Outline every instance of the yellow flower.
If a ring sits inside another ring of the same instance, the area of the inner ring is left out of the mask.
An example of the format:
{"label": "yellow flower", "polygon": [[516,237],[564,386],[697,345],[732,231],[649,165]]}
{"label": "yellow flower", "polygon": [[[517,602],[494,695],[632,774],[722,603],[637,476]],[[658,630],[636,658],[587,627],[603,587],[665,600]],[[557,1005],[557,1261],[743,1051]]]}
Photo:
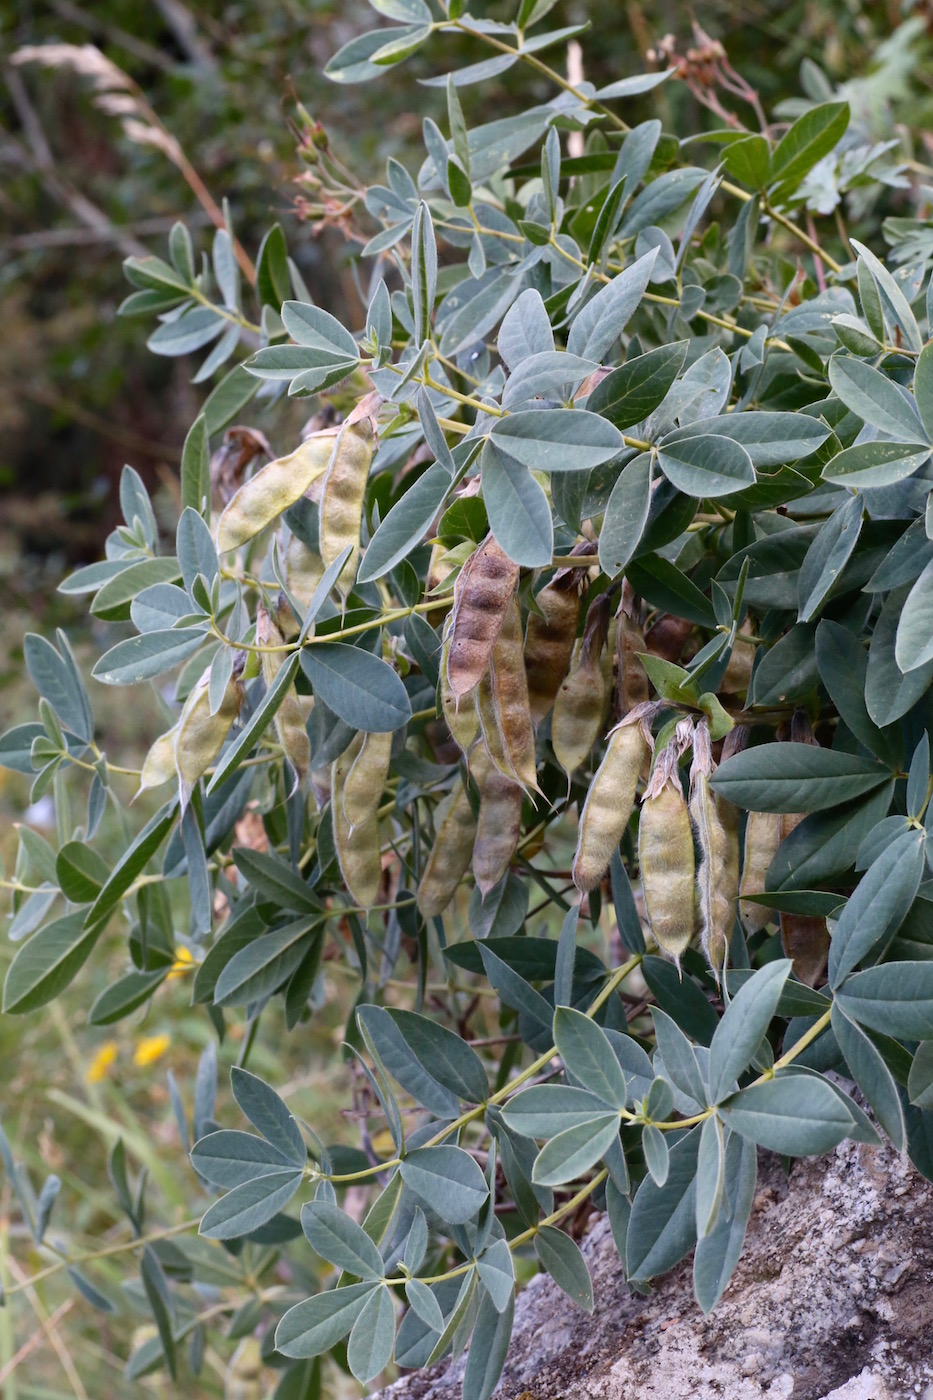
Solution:
{"label": "yellow flower", "polygon": [[169,1034],[162,1034],[144,1037],[137,1041],[133,1057],[134,1066],[145,1067],[157,1061],[169,1048],[171,1041]]}
{"label": "yellow flower", "polygon": [[99,1083],[105,1078],[110,1067],[117,1060],[118,1048],[116,1041],[110,1040],[105,1042],[98,1048],[85,1073],[85,1080],[89,1083]]}
{"label": "yellow flower", "polygon": [[177,950],[175,962],[168,974],[168,980],[176,979],[186,975],[195,968],[195,963],[191,953],[186,947],[182,946]]}

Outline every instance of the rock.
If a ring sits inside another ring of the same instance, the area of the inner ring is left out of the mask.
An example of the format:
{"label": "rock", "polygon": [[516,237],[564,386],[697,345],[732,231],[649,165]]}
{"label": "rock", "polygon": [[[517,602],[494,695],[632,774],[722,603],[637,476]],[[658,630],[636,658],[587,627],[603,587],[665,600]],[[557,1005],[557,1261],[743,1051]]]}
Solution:
{"label": "rock", "polygon": [[[596,1312],[586,1316],[544,1275],[537,1276],[517,1298],[513,1341],[496,1400],[723,1400],[899,1400],[908,1396],[933,1397],[933,1188],[898,1154],[849,1142],[827,1157],[796,1162],[788,1179],[772,1155],[761,1155],[759,1188],[744,1251],[729,1288],[713,1315],[704,1318],[693,1299],[690,1260],[660,1280],[648,1298],[630,1291],[624,1281],[605,1217],[597,1215],[582,1245],[595,1283]],[[383,1393],[383,1400],[459,1400],[464,1359],[452,1368],[410,1374]]]}

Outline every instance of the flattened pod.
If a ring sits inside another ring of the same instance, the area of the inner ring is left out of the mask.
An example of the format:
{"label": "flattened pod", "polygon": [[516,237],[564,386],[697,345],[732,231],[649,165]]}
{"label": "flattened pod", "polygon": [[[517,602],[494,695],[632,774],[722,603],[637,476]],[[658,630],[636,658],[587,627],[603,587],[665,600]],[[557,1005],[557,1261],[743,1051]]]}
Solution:
{"label": "flattened pod", "polygon": [[440,916],[449,905],[470,865],[477,825],[467,792],[459,782],[438,806],[435,841],[423,871],[417,894],[418,907],[425,920]]}
{"label": "flattened pod", "polygon": [[450,641],[447,663],[447,678],[456,705],[465,694],[475,688],[487,670],[494,646],[518,583],[519,570],[490,535],[466,561],[454,585]]}
{"label": "flattened pod", "polygon": [[[273,722],[278,740],[295,776],[292,792],[303,782],[309,770],[311,754],[304,706],[292,686],[276,711]],[[256,636],[260,646],[278,646],[282,644],[282,636],[265,608],[258,607],[256,617]],[[271,686],[283,663],[285,654],[281,652],[263,652],[261,660],[263,677],[267,688]]]}
{"label": "flattened pod", "polygon": [[285,575],[288,589],[303,608],[307,608],[324,572],[324,562],[318,553],[312,550],[297,536],[292,534],[288,541],[285,552]]}
{"label": "flattened pod", "polygon": [[351,553],[337,580],[337,589],[345,599],[355,581],[360,549],[360,534],[365,493],[374,449],[374,430],[372,420],[365,416],[356,421],[348,418],[339,431],[323,484],[320,506],[320,553],[325,566],[333,562],[347,546],[351,546]]}
{"label": "flattened pod", "polygon": [[451,735],[464,754],[468,753],[478,735],[480,726],[475,697],[472,692],[462,696],[458,705],[450,686],[447,673],[447,663],[450,647],[449,630],[444,641],[441,658],[439,684],[442,711]]}
{"label": "flattened pod", "polygon": [[512,596],[493,650],[490,668],[491,693],[497,725],[508,764],[516,780],[526,787],[537,790],[535,744],[522,646],[521,614],[517,599]]}
{"label": "flattened pod", "polygon": [[649,698],[649,685],[647,673],[637,653],[646,653],[645,637],[640,624],[621,607],[617,615],[616,655],[617,659],[616,694],[616,714],[623,719],[636,705],[647,702]]}
{"label": "flattened pod", "polygon": [[580,606],[579,589],[571,574],[565,579],[555,579],[538,593],[535,600],[543,615],[529,613],[525,639],[524,654],[531,715],[534,724],[538,725],[552,709],[562,681],[566,675],[573,655]]}
{"label": "flattened pod", "polygon": [[176,777],[175,748],[178,726],[177,721],[174,726],[155,740],[146,755],[141,772],[139,792],[160,786]]}
{"label": "flattened pod", "polygon": [[639,826],[639,857],[646,910],[653,935],[661,948],[677,961],[689,945],[694,931],[694,893],[695,871],[693,841],[689,814],[682,793],[668,781],[656,795],[646,797],[643,802]]}
{"label": "flattened pod", "polygon": [[610,737],[604,758],[592,781],[580,816],[577,847],[572,872],[574,883],[581,892],[590,891],[600,883],[621,840],[633,811],[639,774],[646,759],[650,754],[650,745],[641,726],[636,723],[615,728]]}
{"label": "flattened pod", "polygon": [[[765,891],[768,871],[782,839],[782,827],[783,819],[781,814],[749,811],[746,824],[743,865],[740,889],[740,896],[757,895]],[[743,899],[741,903],[741,917],[746,933],[751,935],[763,929],[775,916],[765,905],[759,905]]]}
{"label": "flattened pod", "polygon": [[484,743],[476,753],[472,768],[473,776],[478,781],[477,770],[484,772],[489,760],[503,776],[514,782],[515,778],[499,726],[499,719],[492,693],[491,675],[487,672],[481,680],[475,692],[475,701]]}
{"label": "flattened pod", "polygon": [[570,671],[560,687],[555,702],[551,725],[551,739],[555,755],[569,776],[585,760],[602,729],[611,683],[611,658],[604,650],[608,638],[610,618],[610,603],[607,595],[602,595],[591,604],[587,614],[582,637],[575,645]]}
{"label": "flattened pod", "polygon": [[332,773],[331,807],[336,851],[341,873],[348,891],[361,907],[368,908],[377,901],[382,879],[382,870],[378,823],[375,812],[363,823],[351,828],[344,810],[344,794],[347,775],[363,744],[364,735],[358,734],[346,750],[334,763]]}
{"label": "flattened pod", "polygon": [[480,808],[472,856],[473,872],[476,883],[484,897],[496,885],[506,872],[515,853],[521,833],[522,788],[492,768],[480,783]]}
{"label": "flattened pod", "polygon": [[351,826],[355,827],[366,821],[379,806],[388,774],[393,736],[392,732],[382,733],[366,733],[359,751],[347,774],[343,797],[344,813]]}
{"label": "flattened pod", "polygon": [[221,705],[216,714],[210,714],[209,684],[210,668],[208,668],[196,684],[185,703],[176,728],[175,747],[175,764],[179,782],[180,807],[183,812],[196,782],[218,754],[238,714],[241,700],[241,692],[238,680],[233,675],[227,685]]}
{"label": "flattened pod", "polygon": [[697,873],[701,944],[711,968],[718,978],[724,966],[735,916],[735,895],[730,895],[728,871],[728,839],[710,790],[708,774],[702,774],[697,777],[691,794],[689,811],[695,826],[701,857]]}
{"label": "flattened pod", "polygon": [[830,937],[825,918],[821,916],[792,915],[782,912],[780,917],[782,944],[785,955],[792,959],[794,976],[807,985],[815,986],[826,970],[830,941]]}
{"label": "flattened pod", "polygon": [[314,480],[326,471],[336,440],[336,430],[326,430],[309,436],[294,452],[266,464],[236,491],[221,515],[217,529],[217,548],[222,553],[234,549],[245,543],[271,524],[287,509],[303,496]]}

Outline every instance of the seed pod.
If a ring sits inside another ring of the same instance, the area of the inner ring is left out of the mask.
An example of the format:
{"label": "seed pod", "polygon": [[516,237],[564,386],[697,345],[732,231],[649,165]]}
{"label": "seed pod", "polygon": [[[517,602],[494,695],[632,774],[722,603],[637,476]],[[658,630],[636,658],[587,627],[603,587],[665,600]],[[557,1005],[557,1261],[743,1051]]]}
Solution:
{"label": "seed pod", "polygon": [[583,892],[591,890],[601,882],[618,847],[632,814],[639,775],[651,751],[651,733],[647,726],[636,719],[617,726],[610,734],[605,756],[591,783],[580,817],[576,852],[572,872],[575,885]]}
{"label": "seed pod", "polygon": [[327,469],[323,485],[320,506],[320,553],[325,566],[331,564],[350,545],[351,552],[335,586],[345,599],[355,581],[360,549],[360,535],[364,500],[374,448],[374,423],[370,417],[351,415],[341,427]]}
{"label": "seed pod", "polygon": [[172,728],[155,740],[146,755],[141,772],[139,792],[160,786],[176,777],[175,748],[178,726],[177,722]]}
{"label": "seed pod", "polygon": [[724,966],[734,923],[736,891],[731,886],[728,837],[709,786],[709,779],[713,768],[708,725],[704,718],[697,727],[694,740],[694,759],[691,771],[691,789],[689,809],[693,822],[700,854],[697,882],[699,901],[699,928],[702,948],[712,969],[718,980]]}
{"label": "seed pod", "polygon": [[617,623],[616,646],[616,699],[615,712],[619,719],[624,718],[635,706],[648,702],[650,692],[647,673],[638,653],[646,653],[646,643],[633,591],[627,580],[623,583],[622,598],[616,616]]}
{"label": "seed pod", "polygon": [[478,735],[480,727],[475,695],[471,692],[461,696],[458,704],[451,689],[447,672],[447,664],[450,648],[450,633],[448,629],[445,635],[441,656],[439,686],[442,711],[451,735],[465,755],[469,752]]}
{"label": "seed pod", "polygon": [[360,906],[368,908],[377,901],[382,879],[382,870],[378,823],[375,808],[367,820],[352,828],[344,811],[344,794],[347,776],[363,745],[364,735],[358,733],[345,752],[334,762],[332,773],[331,806],[335,846],[341,873],[347,889]]}
{"label": "seed pod", "polygon": [[435,841],[424,868],[417,892],[418,907],[425,921],[441,915],[449,905],[470,865],[477,824],[466,789],[459,782],[439,805],[437,812]]}
{"label": "seed pod", "polygon": [[480,807],[472,855],[473,873],[478,887],[484,897],[504,876],[515,853],[521,833],[522,788],[490,766],[486,772],[479,774],[477,779],[480,790]]}
{"label": "seed pod", "polygon": [[241,1340],[229,1363],[225,1379],[224,1400],[261,1400],[264,1389],[262,1382],[262,1358],[259,1340],[249,1335]]}
{"label": "seed pod", "polygon": [[802,982],[812,987],[820,980],[827,966],[830,938],[825,917],[819,916],[793,915],[781,912],[780,918],[783,952],[793,961],[793,973]]}
{"label": "seed pod", "polygon": [[[306,727],[305,711],[294,687],[290,687],[275,714],[273,722],[278,740],[295,776],[292,793],[305,781],[310,765],[310,743]],[[262,646],[282,646],[282,637],[266,609],[260,606],[256,615],[256,631],[257,643]],[[262,652],[262,675],[267,688],[272,685],[284,661],[284,652]]]}
{"label": "seed pod", "polygon": [[693,623],[688,620],[677,617],[671,614],[661,614],[646,634],[646,651],[674,663],[679,662],[687,639],[693,630]]}
{"label": "seed pod", "polygon": [[393,734],[389,733],[366,733],[359,751],[347,774],[343,797],[344,813],[351,826],[355,827],[366,821],[379,806],[388,774],[392,746]]}
{"label": "seed pod", "polygon": [[[740,896],[758,895],[765,891],[768,871],[782,839],[782,814],[749,811],[746,824]],[[741,899],[741,917],[746,933],[750,936],[764,928],[775,916],[766,906]]]}
{"label": "seed pod", "polygon": [[576,643],[570,669],[557,694],[551,724],[551,740],[555,755],[569,776],[582,764],[599,736],[603,724],[610,683],[603,651],[608,636],[610,603],[607,596],[603,595],[595,600],[588,611],[582,638]]}
{"label": "seed pod", "polygon": [[234,549],[245,543],[271,524],[287,509],[303,496],[313,481],[327,470],[336,439],[336,431],[328,430],[308,437],[294,452],[266,464],[236,491],[221,515],[217,530],[217,548],[222,553]]}
{"label": "seed pod", "polygon": [[561,684],[568,671],[575,643],[580,605],[579,589],[574,572],[569,570],[558,575],[536,595],[536,602],[543,616],[530,612],[527,624],[524,651],[530,709],[533,722],[537,727],[552,709]]}
{"label": "seed pod", "polygon": [[517,599],[512,596],[494,647],[489,670],[492,704],[501,743],[511,775],[526,788],[537,790],[535,744],[522,644],[521,612]]}
{"label": "seed pod", "polygon": [[742,641],[742,635],[752,635],[753,628],[750,620],[746,619],[738,632],[727,667],[719,686],[719,693],[735,695],[742,698],[746,696],[751,678],[756,649],[754,645],[748,642]]}
{"label": "seed pod", "polygon": [[236,674],[231,676],[219,709],[214,715],[210,713],[209,683],[210,671],[208,667],[193,688],[186,701],[176,727],[175,748],[175,765],[179,783],[180,806],[183,813],[196,782],[218,754],[238,714],[241,701],[241,688]]}
{"label": "seed pod", "polygon": [[519,579],[519,567],[511,561],[490,534],[466,561],[454,585],[449,652],[447,659],[448,682],[456,706],[464,695],[475,688],[487,670],[495,643]]}
{"label": "seed pod", "polygon": [[675,740],[658,759],[643,801],[639,827],[639,858],[646,911],[652,932],[659,946],[677,962],[690,943],[695,928],[695,860],[690,817],[683,796],[677,771],[678,746]]}
{"label": "seed pod", "polygon": [[325,566],[320,554],[312,550],[296,535],[292,533],[285,548],[285,578],[289,591],[303,609],[307,608],[322,577]]}

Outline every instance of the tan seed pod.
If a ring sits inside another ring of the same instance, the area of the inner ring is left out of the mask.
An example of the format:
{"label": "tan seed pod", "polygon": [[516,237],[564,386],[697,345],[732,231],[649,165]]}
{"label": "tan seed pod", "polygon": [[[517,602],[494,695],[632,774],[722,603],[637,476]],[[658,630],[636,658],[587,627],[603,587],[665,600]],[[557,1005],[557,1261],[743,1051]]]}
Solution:
{"label": "tan seed pod", "polygon": [[174,726],[155,740],[146,755],[141,771],[139,792],[160,786],[176,778],[175,753],[175,744],[177,736],[178,722]]}
{"label": "tan seed pod", "polygon": [[488,671],[482,678],[475,691],[475,702],[483,743],[471,752],[471,771],[476,778],[477,764],[485,765],[491,762],[501,775],[514,782],[515,775],[505,748],[499,724],[499,719],[493,697],[491,677]]}
{"label": "tan seed pod", "polygon": [[659,757],[644,797],[639,824],[639,858],[646,912],[652,932],[659,946],[677,962],[690,944],[695,929],[695,865],[693,839],[689,812],[681,790],[677,769],[680,745],[675,741]]}
{"label": "tan seed pod", "polygon": [[827,966],[830,938],[825,917],[819,916],[795,915],[781,912],[780,918],[783,952],[793,963],[793,974],[802,982],[812,987],[822,978]]}
{"label": "tan seed pod", "polygon": [[480,807],[472,856],[473,872],[476,883],[484,897],[504,876],[515,853],[521,833],[522,788],[491,767],[479,783],[480,791]]}
{"label": "tan seed pod", "polygon": [[671,614],[661,614],[646,633],[646,651],[674,663],[679,662],[687,640],[693,630],[693,624],[688,620],[677,617]]}
{"label": "tan seed pod", "polygon": [[450,634],[449,628],[445,635],[441,656],[439,685],[442,711],[451,735],[465,755],[469,752],[479,733],[480,725],[475,694],[471,692],[461,696],[458,704],[449,683],[447,672],[447,664],[450,648]]}
{"label": "tan seed pod", "polygon": [[382,869],[378,822],[375,809],[368,819],[352,828],[344,811],[344,795],[347,776],[363,745],[364,735],[359,733],[334,763],[332,771],[331,806],[335,846],[341,873],[348,891],[361,907],[369,908],[377,901],[382,879]]}
{"label": "tan seed pod", "polygon": [[295,451],[266,464],[236,491],[221,515],[217,529],[217,546],[220,553],[232,550],[247,542],[276,520],[281,514],[303,496],[313,481],[327,470],[336,439],[336,430],[328,430],[306,438]]}
{"label": "tan seed pod", "polygon": [[393,734],[389,733],[366,733],[358,754],[347,774],[343,797],[344,813],[351,826],[355,827],[365,822],[379,806],[389,771]]}
{"label": "tan seed pod", "polygon": [[436,818],[434,843],[424,868],[417,892],[418,907],[425,921],[439,916],[447,909],[470,865],[477,828],[477,822],[466,790],[460,782],[439,804]]}
{"label": "tan seed pod", "polygon": [[551,737],[554,754],[569,776],[584,762],[602,730],[611,681],[611,657],[604,653],[609,627],[609,600],[603,594],[589,608],[582,638],[575,645],[569,673],[561,684],[555,701],[551,724]]}
{"label": "tan seed pod", "polygon": [[239,712],[242,694],[238,678],[231,676],[218,711],[213,716],[210,712],[209,684],[210,672],[208,667],[188,696],[176,727],[175,748],[175,765],[179,783],[180,806],[183,813],[196,782],[218,754]]}
{"label": "tan seed pod", "polygon": [[335,585],[345,599],[355,581],[360,549],[360,534],[365,494],[374,448],[374,423],[367,415],[355,420],[352,414],[339,431],[323,484],[320,506],[320,554],[325,566],[330,565],[349,545],[351,552]]}
{"label": "tan seed pod", "polygon": [[734,695],[744,698],[747,693],[751,678],[756,649],[754,645],[742,639],[743,635],[748,636],[753,634],[753,628],[750,618],[746,620],[739,629],[726,670],[719,686],[719,693]]}
{"label": "tan seed pod", "polygon": [[[295,776],[292,792],[303,783],[309,771],[311,754],[307,730],[305,709],[294,687],[290,687],[274,716],[273,723],[278,740]],[[256,635],[259,646],[282,646],[282,636],[265,608],[258,607],[256,617]],[[262,652],[261,664],[263,677],[267,688],[272,685],[285,659],[285,652]]]}
{"label": "tan seed pod", "polygon": [[700,855],[697,880],[700,941],[709,965],[718,979],[724,967],[734,923],[737,891],[732,884],[729,838],[710,788],[709,779],[713,768],[708,725],[705,719],[698,725],[695,733],[689,809],[696,834]]}
{"label": "tan seed pod", "polygon": [[449,652],[447,659],[447,678],[455,704],[476,687],[488,668],[493,649],[511,600],[518,586],[519,567],[511,561],[490,534],[466,561],[454,585]]}
{"label": "tan seed pod", "polygon": [[631,587],[626,580],[623,586],[622,599],[617,613],[616,654],[616,713],[619,719],[623,718],[636,706],[649,700],[650,689],[647,673],[638,654],[646,652],[646,643]]}
{"label": "tan seed pod", "polygon": [[491,695],[496,722],[506,760],[514,778],[526,788],[537,790],[535,742],[523,654],[521,614],[517,598],[512,596],[494,647],[489,670]]}
{"label": "tan seed pod", "polygon": [[579,820],[577,847],[572,872],[574,883],[581,892],[589,892],[601,882],[619,845],[633,811],[639,774],[651,750],[650,731],[637,721],[616,727],[610,734],[605,755],[591,783]]}
{"label": "tan seed pod", "polygon": [[325,566],[320,554],[312,550],[296,535],[292,533],[285,548],[285,578],[289,591],[303,609],[307,608],[323,575]]}
{"label": "tan seed pod", "polygon": [[[768,871],[782,839],[782,827],[783,819],[781,814],[749,811],[746,824],[740,896],[758,895],[765,891]],[[743,898],[741,902],[741,919],[746,932],[749,936],[762,930],[774,917],[773,912],[765,906]]]}
{"label": "tan seed pod", "polygon": [[537,594],[535,600],[543,615],[529,612],[525,639],[524,654],[531,715],[534,724],[538,725],[552,709],[562,681],[567,673],[573,653],[580,609],[579,587],[573,574],[568,570],[564,578],[557,577]]}

